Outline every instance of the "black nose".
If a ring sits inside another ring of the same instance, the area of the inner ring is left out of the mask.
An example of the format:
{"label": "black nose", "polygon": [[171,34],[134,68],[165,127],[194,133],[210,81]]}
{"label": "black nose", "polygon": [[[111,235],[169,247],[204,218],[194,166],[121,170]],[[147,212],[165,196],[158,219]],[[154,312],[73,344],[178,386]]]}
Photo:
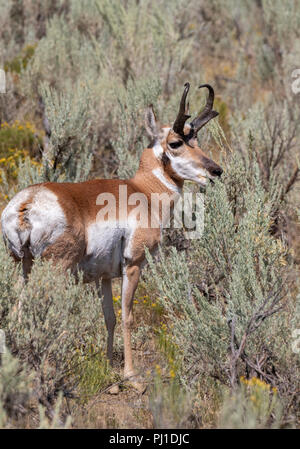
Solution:
{"label": "black nose", "polygon": [[210,170],[210,172],[212,176],[216,176],[220,177],[222,175],[223,171],[223,169],[221,167],[217,166]]}

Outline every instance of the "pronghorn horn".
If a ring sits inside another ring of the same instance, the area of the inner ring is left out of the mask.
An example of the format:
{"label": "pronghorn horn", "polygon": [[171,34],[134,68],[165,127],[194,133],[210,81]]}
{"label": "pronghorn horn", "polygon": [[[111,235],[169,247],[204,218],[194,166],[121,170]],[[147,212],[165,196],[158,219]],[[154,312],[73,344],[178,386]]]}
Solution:
{"label": "pronghorn horn", "polygon": [[199,86],[199,88],[201,88],[206,87],[209,91],[209,95],[204,109],[200,115],[194,119],[191,123],[191,125],[194,130],[194,133],[195,137],[198,132],[206,123],[219,114],[217,111],[212,110],[213,106],[214,98],[214,89],[208,84],[204,84]]}
{"label": "pronghorn horn", "polygon": [[189,91],[190,85],[189,83],[185,83],[184,87],[184,91],[181,99],[179,111],[176,119],[173,126],[173,130],[178,134],[183,136],[184,134],[184,126],[187,119],[191,117],[185,113],[188,112],[188,106],[186,109],[186,98]]}

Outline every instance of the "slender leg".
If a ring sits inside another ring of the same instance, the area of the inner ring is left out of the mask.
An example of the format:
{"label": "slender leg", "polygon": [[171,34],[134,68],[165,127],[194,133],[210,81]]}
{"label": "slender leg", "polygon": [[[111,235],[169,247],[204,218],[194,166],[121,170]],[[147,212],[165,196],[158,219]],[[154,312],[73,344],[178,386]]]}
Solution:
{"label": "slender leg", "polygon": [[[124,373],[124,377],[131,377],[135,375],[133,364],[131,342],[131,330],[133,323],[133,309],[132,311],[134,293],[138,284],[140,272],[140,267],[137,265],[125,267],[123,274],[122,293],[122,322],[123,326],[124,346],[124,356],[125,360]],[[143,392],[145,389],[143,385],[137,382],[130,382],[138,391]]]}
{"label": "slender leg", "polygon": [[[109,360],[111,366],[112,366],[113,350],[113,346],[114,332],[116,323],[116,319],[113,306],[112,293],[111,279],[102,279],[101,286],[101,290],[99,287],[99,283],[97,280],[96,284],[100,298],[103,294],[102,306],[106,327],[108,332],[107,343],[107,357]],[[120,391],[118,385],[114,385],[107,391],[112,394],[116,394]]]}
{"label": "slender leg", "polygon": [[103,310],[106,327],[108,332],[107,345],[107,356],[111,365],[112,365],[113,350],[113,346],[114,332],[116,323],[116,319],[113,306],[112,294],[111,279],[102,279],[102,284],[101,293],[103,296],[102,306]]}
{"label": "slender leg", "polygon": [[33,260],[31,255],[28,249],[26,247],[26,251],[24,251],[24,256],[22,260],[22,276],[20,276],[19,280],[19,284],[23,287],[21,292],[20,295],[18,303],[18,320],[20,324],[22,317],[22,307],[24,299],[24,287],[26,283],[27,285],[29,275],[31,271]]}

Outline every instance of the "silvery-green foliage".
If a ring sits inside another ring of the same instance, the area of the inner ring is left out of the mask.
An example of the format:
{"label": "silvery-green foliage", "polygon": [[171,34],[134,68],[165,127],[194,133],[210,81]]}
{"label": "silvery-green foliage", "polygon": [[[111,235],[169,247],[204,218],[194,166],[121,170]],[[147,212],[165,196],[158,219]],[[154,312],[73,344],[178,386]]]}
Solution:
{"label": "silvery-green foliage", "polygon": [[81,282],[77,283],[75,279],[69,274],[62,274],[59,268],[48,262],[35,261],[29,281],[25,286],[15,284],[14,276],[9,279],[14,288],[9,298],[1,298],[0,307],[1,317],[1,327],[5,330],[8,348],[16,354],[21,361],[29,366],[35,372],[35,390],[37,398],[47,406],[61,389],[66,395],[73,389],[75,380],[72,376],[72,362],[76,348],[83,347],[93,338],[94,343],[103,341],[105,334],[103,324],[100,318],[101,314],[101,303],[94,289],[90,286],[83,286]]}
{"label": "silvery-green foliage", "polygon": [[[0,428],[13,428],[22,426],[21,422],[17,420],[21,416],[27,414],[30,408],[30,401],[34,398],[35,394],[33,388],[34,374],[27,371],[17,358],[13,357],[9,351],[6,351],[1,357],[0,384]],[[48,416],[46,408],[39,404],[39,424],[38,428],[69,428],[71,423],[71,418],[67,417],[62,423],[61,417],[62,401],[63,397],[60,392],[51,412],[52,417]]]}
{"label": "silvery-green foliage", "polygon": [[[185,367],[181,377],[188,387],[208,374],[212,385],[216,378],[227,385],[232,381],[232,325],[237,340],[241,340],[249,323],[249,317],[261,307],[263,314],[277,294],[284,293],[278,304],[286,307],[261,321],[254,320],[260,326],[247,337],[245,352],[236,365],[236,379],[240,374],[257,375],[245,362],[260,363],[267,382],[278,382],[280,393],[289,397],[287,403],[296,408],[299,357],[292,351],[292,330],[298,327],[294,301],[295,291],[291,290],[287,273],[293,276],[292,257],[284,243],[288,232],[294,232],[294,226],[277,227],[278,212],[288,215],[289,204],[299,209],[299,196],[295,186],[287,190],[299,157],[299,102],[291,87],[291,73],[300,57],[299,30],[300,0],[291,0],[288,7],[280,0],[203,1],[191,0],[126,1],[36,0],[0,2],[0,67],[18,57],[27,45],[34,45],[34,54],[18,75],[7,73],[8,94],[0,96],[0,118],[9,122],[19,119],[32,121],[39,131],[42,127],[38,98],[40,83],[53,133],[39,168],[27,159],[19,164],[18,185],[11,187],[3,181],[0,190],[9,197],[26,185],[47,180],[84,180],[89,174],[95,137],[96,175],[130,177],[137,168],[140,152],[147,143],[142,130],[143,108],[153,102],[158,118],[170,125],[175,118],[184,82],[191,81],[190,101],[192,114],[199,110],[206,92],[196,89],[200,83],[210,82],[216,90],[216,111],[226,106],[226,120],[220,115],[226,137],[219,132],[216,119],[198,135],[203,151],[222,149],[223,184],[218,182],[206,192],[205,232],[201,240],[192,241],[185,253],[163,253],[161,264],[151,265],[154,275],[146,280],[149,291],[155,283],[170,319],[174,340],[185,356]],[[24,329],[14,317],[18,312],[20,289],[17,280],[18,270],[0,247],[0,328],[16,328],[22,360],[27,360],[27,333],[36,334],[46,346],[53,333],[51,326],[46,331],[39,320],[38,331],[31,322],[30,310],[37,314],[33,297],[27,292],[29,298]],[[69,325],[61,308],[68,298],[59,276],[60,299],[48,286],[42,291],[43,279],[52,287],[54,280],[41,266],[34,276],[36,287],[32,286],[44,315],[43,297],[49,305],[49,289],[65,324]],[[241,423],[233,410],[240,405],[234,401],[227,408],[239,427]],[[233,152],[225,162],[224,141]],[[38,344],[33,337],[33,354],[39,354]],[[48,372],[47,363],[42,359],[42,372]],[[58,356],[60,367],[65,367],[66,360]],[[63,328],[55,318],[53,327]],[[95,338],[92,331],[86,331],[90,339]],[[48,384],[44,391],[54,391]],[[79,309],[87,316],[85,306]],[[118,347],[122,337],[117,333]],[[62,348],[69,348],[63,339]],[[51,376],[46,375],[46,386]],[[38,362],[33,369],[40,370]]]}
{"label": "silvery-green foliage", "polygon": [[134,175],[137,170],[141,154],[147,143],[144,134],[142,125],[144,120],[144,112],[146,107],[150,104],[156,105],[158,96],[161,91],[160,81],[156,79],[147,79],[134,82],[129,79],[126,90],[124,89],[119,93],[117,99],[119,108],[119,112],[117,117],[118,129],[114,145],[119,161],[118,175],[122,178],[128,178]]}
{"label": "silvery-green foliage", "polygon": [[[125,135],[124,143],[118,143],[115,149],[121,159],[120,173],[132,172],[137,163],[137,159],[131,152],[135,142],[131,140],[133,127],[140,134],[140,121],[136,117],[144,112],[133,110],[131,106],[132,101],[141,108],[152,102],[156,103],[159,91],[165,93],[167,98],[174,95],[175,87],[178,81],[177,75],[182,69],[189,52],[190,40],[185,30],[185,23],[177,27],[176,22],[181,20],[181,11],[185,11],[186,5],[182,0],[153,3],[146,1],[139,5],[134,1],[123,3],[116,1],[86,2],[82,4],[76,0],[70,1],[70,13],[64,17],[54,16],[47,25],[47,35],[39,41],[33,57],[22,75],[21,83],[22,93],[27,95],[33,107],[37,100],[37,88],[41,81],[46,81],[62,95],[66,95],[70,84],[85,84],[89,91],[88,114],[91,121],[91,130],[101,147],[110,150],[118,139]],[[122,158],[127,158],[128,169],[122,169]],[[129,109],[126,117],[122,116],[124,107]],[[103,174],[110,175],[109,170],[103,166]],[[141,92],[134,93],[133,84]],[[161,102],[165,108],[166,100],[161,98]],[[140,141],[137,145],[138,156],[140,151]],[[141,93],[145,98],[140,102]],[[180,88],[184,84],[180,80]]]}
{"label": "silvery-green foliage", "polygon": [[99,0],[95,3],[103,23],[103,42],[107,48],[101,50],[106,52],[125,85],[130,78],[136,80],[142,76],[156,76],[166,83],[166,89],[171,91],[175,81],[174,77],[180,68],[189,51],[189,40],[183,36],[178,27],[174,23],[187,6],[182,0],[172,1],[161,1],[154,3],[147,0],[138,4],[134,1],[130,0],[124,4],[117,1]]}
{"label": "silvery-green foliage", "polygon": [[189,265],[183,252],[178,253],[174,247],[167,258],[161,251],[159,264],[155,264],[148,254],[148,259],[151,273],[157,285],[161,300],[167,311],[167,315],[172,329],[172,337],[182,352],[185,360],[184,369],[181,374],[183,381],[191,386],[191,381],[196,374],[204,371],[209,375],[217,376],[226,382],[226,374],[222,370],[225,366],[228,343],[228,327],[225,318],[222,314],[222,303],[209,303],[204,296],[199,294],[193,287],[190,277]]}
{"label": "silvery-green foliage", "polygon": [[236,429],[248,429],[271,428],[279,428],[281,424],[283,412],[283,409],[277,394],[270,393],[270,389],[266,389],[267,385],[262,385],[262,387],[257,387],[254,395],[247,394],[245,386],[241,385],[235,392],[226,395],[220,411],[218,426],[219,428]]}
{"label": "silvery-green foliage", "polygon": [[[284,344],[289,334],[289,323],[294,308],[289,296],[286,268],[289,262],[287,250],[280,241],[276,239],[269,233],[270,214],[277,196],[265,191],[261,184],[258,167],[255,159],[245,164],[241,156],[235,155],[227,165],[223,182],[216,182],[214,186],[207,189],[204,234],[200,240],[193,239],[188,261],[184,254],[178,253],[173,249],[168,256],[161,254],[160,264],[154,264],[150,257],[151,274],[154,278],[162,301],[166,308],[172,327],[172,335],[176,344],[185,352],[185,371],[182,375],[188,385],[201,373],[206,373],[224,383],[236,384],[240,375],[245,375],[247,367],[243,356],[234,366],[231,352],[231,345],[240,345],[245,337],[244,351],[251,366],[256,357],[264,357],[266,365],[275,366],[280,375],[267,377],[269,382],[273,382],[284,392],[288,389],[294,389],[294,383],[297,379],[296,360],[290,348],[286,348]],[[288,372],[283,368],[293,361],[293,364]],[[279,351],[279,347],[285,347],[285,353]]]}
{"label": "silvery-green foliage", "polygon": [[60,392],[53,408],[52,416],[50,417],[46,415],[46,410],[40,403],[39,408],[39,424],[38,429],[55,429],[60,428],[67,429],[71,427],[71,423],[72,421],[69,415],[63,422],[60,415],[62,404],[63,396],[61,392]]}
{"label": "silvery-green foliage", "polygon": [[[9,21],[9,10],[11,2],[7,1],[8,2],[1,2],[0,5],[0,24],[1,30],[5,30],[5,26]],[[4,58],[7,42],[4,41],[6,40],[1,39],[0,42],[0,66],[3,67],[4,63]]]}
{"label": "silvery-green foliage", "polygon": [[162,379],[159,375],[155,375],[154,380],[149,393],[149,408],[153,416],[154,424],[155,429],[177,428],[177,429],[190,427],[190,422],[189,418],[192,410],[192,399],[179,382],[173,379],[168,385],[164,384]]}
{"label": "silvery-green foliage", "polygon": [[281,0],[270,1],[272,0],[262,0],[262,5],[264,16],[266,23],[278,37],[283,45],[290,44],[294,33],[298,31],[300,24],[300,19],[299,0],[290,0],[288,9]]}
{"label": "silvery-green foliage", "polygon": [[0,328],[5,330],[7,324],[7,316],[9,311],[11,307],[11,302],[14,300],[16,293],[14,286],[15,281],[18,274],[18,268],[12,259],[7,253],[4,246],[3,240],[1,237],[0,244]]}
{"label": "silvery-green foliage", "polygon": [[[91,55],[91,48],[89,51],[87,39],[83,37],[77,29],[73,29],[64,17],[54,16],[47,24],[47,34],[38,43],[33,57],[29,62],[28,66],[22,77],[22,85],[24,92],[28,95],[36,93],[40,82],[43,81],[50,83],[58,89],[62,89],[66,83],[71,81],[76,82],[81,73],[90,69],[90,65],[95,66]],[[89,66],[86,65],[89,61]]]}
{"label": "silvery-green foliage", "polygon": [[[13,191],[17,190],[18,191],[29,186],[29,185],[41,183],[46,180],[44,173],[44,167],[39,165],[32,164],[32,162],[29,157],[24,157],[24,161],[20,160],[18,166],[18,172],[17,185],[12,189]],[[12,192],[10,192],[9,196],[12,197]]]}
{"label": "silvery-green foliage", "polygon": [[32,383],[33,377],[20,363],[18,359],[12,356],[10,352],[7,349],[1,356],[0,383],[0,428],[9,427],[12,419],[16,418],[27,411],[29,399],[32,393]]}
{"label": "silvery-green foliage", "polygon": [[86,86],[78,83],[75,85],[68,83],[65,91],[60,93],[44,82],[39,89],[45,105],[45,113],[48,120],[51,132],[48,144],[43,153],[43,165],[45,178],[50,181],[71,181],[76,182],[85,180],[90,172],[92,160],[93,142],[89,137],[90,122],[88,115],[88,109],[90,93]]}
{"label": "silvery-green foliage", "polygon": [[15,194],[22,189],[27,187],[33,184],[41,183],[47,180],[45,173],[45,167],[40,165],[33,164],[31,158],[27,156],[23,160],[19,159],[18,164],[17,182],[12,185],[8,183],[5,171],[1,168],[1,173],[2,181],[0,186],[0,190],[2,194],[6,197],[8,201],[12,199]]}
{"label": "silvery-green foliage", "polygon": [[62,14],[67,8],[69,0],[7,0],[0,2],[0,66],[6,61],[18,55],[25,44],[34,44],[37,40],[44,36],[46,29],[46,21],[56,14]]}
{"label": "silvery-green foliage", "polygon": [[[251,147],[251,152],[255,154],[260,172],[260,177],[265,188],[269,191],[273,189],[272,185],[277,184],[280,189],[284,191],[291,177],[296,164],[296,158],[298,154],[297,148],[300,137],[300,126],[296,118],[299,113],[299,107],[290,103],[288,99],[281,103],[275,100],[270,98],[267,103],[257,102],[249,109],[246,117],[241,117],[239,114],[231,119],[231,125],[234,145],[243,154],[248,153],[249,143]],[[290,157],[294,154],[294,158]],[[247,156],[243,159],[247,160]]]}

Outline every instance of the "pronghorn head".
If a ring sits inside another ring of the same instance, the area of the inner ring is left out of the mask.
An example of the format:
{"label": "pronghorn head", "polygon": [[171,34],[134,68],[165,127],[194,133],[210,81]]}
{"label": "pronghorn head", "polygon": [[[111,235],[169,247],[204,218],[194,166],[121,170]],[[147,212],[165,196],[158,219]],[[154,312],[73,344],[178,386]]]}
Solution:
{"label": "pronghorn head", "polygon": [[190,83],[186,83],[180,104],[178,115],[172,127],[167,127],[159,128],[151,105],[146,112],[146,128],[148,133],[154,142],[153,149],[156,157],[161,160],[165,170],[173,179],[178,181],[191,180],[203,186],[207,185],[208,181],[220,176],[223,172],[222,168],[211,159],[207,157],[198,145],[197,138],[197,134],[202,127],[210,120],[219,114],[213,110],[214,94],[213,88],[207,84],[201,85],[200,88],[205,87],[209,90],[209,94],[206,105],[202,113],[191,122],[187,124],[186,121],[191,117],[188,113],[188,103],[186,106],[186,98],[190,87]]}

